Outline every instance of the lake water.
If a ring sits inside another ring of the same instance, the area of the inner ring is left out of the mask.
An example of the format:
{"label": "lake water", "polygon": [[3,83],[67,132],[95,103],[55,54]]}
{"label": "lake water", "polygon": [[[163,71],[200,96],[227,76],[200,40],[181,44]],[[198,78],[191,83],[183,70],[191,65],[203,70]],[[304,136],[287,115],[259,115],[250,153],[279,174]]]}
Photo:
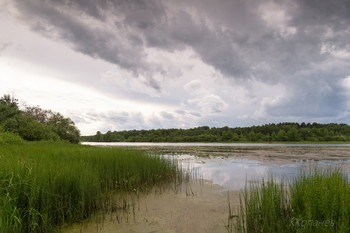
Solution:
{"label": "lake water", "polygon": [[[349,144],[254,144],[200,143],[85,143],[83,144],[106,146],[140,146],[141,150],[156,149],[165,157],[171,159],[176,159],[184,171],[189,171],[197,178],[205,180],[205,182],[198,182],[194,179],[190,182],[181,184],[186,187],[174,192],[173,190],[152,192],[147,195],[141,195],[134,204],[134,215],[131,221],[119,214],[108,216],[102,224],[92,220],[67,229],[66,233],[78,233],[141,232],[191,232],[195,233],[206,232],[227,232],[225,225],[228,215],[228,198],[233,208],[238,208],[240,190],[244,188],[245,184],[273,176],[276,181],[284,180],[289,181],[299,175],[300,171],[316,166],[322,169],[332,166],[341,166],[350,170],[350,161]],[[287,157],[286,163],[280,164],[270,158],[275,155],[279,158],[289,154],[298,157]],[[210,151],[208,157],[195,156],[194,151]],[[248,150],[240,150],[239,147],[249,147]],[[317,161],[316,158],[330,158]],[[229,151],[228,155],[224,155],[223,151]],[[165,150],[159,150],[162,146]],[[247,156],[254,155],[254,153],[259,156]],[[323,157],[327,152],[327,157]]]}
{"label": "lake water", "polygon": [[350,148],[350,144],[336,144],[326,143],[322,144],[314,143],[177,143],[147,142],[83,142],[82,144],[86,145],[109,146],[176,146],[212,146],[222,146],[229,147],[236,146],[234,147],[240,146],[244,147],[255,146],[269,147],[280,146],[303,147],[310,147],[310,146],[314,147],[318,146],[322,147],[333,146],[333,147],[340,146],[349,146]]}
{"label": "lake water", "polygon": [[239,190],[244,188],[248,181],[248,183],[272,177],[277,181],[283,180],[289,182],[299,175],[302,170],[311,170],[317,166],[318,169],[326,169],[332,167],[342,167],[347,171],[350,167],[350,160],[340,161],[329,160],[313,161],[301,161],[288,164],[277,164],[265,163],[257,160],[253,160],[232,158],[203,158],[190,155],[172,155],[169,157],[174,157],[178,160],[184,171],[189,170],[206,180],[211,180],[213,184],[217,184],[223,187],[223,190]]}
{"label": "lake water", "polygon": [[[244,188],[247,183],[254,182],[258,180],[265,179],[272,177],[277,181],[284,180],[288,182],[292,180],[299,175],[302,169],[305,170],[316,167],[322,169],[338,166],[342,167],[346,170],[350,170],[350,159],[336,160],[322,160],[318,161],[308,160],[298,160],[284,164],[275,164],[270,162],[233,157],[212,156],[208,158],[206,157],[200,157],[190,154],[163,154],[168,158],[177,160],[184,171],[190,171],[198,177],[211,181],[213,184],[220,185],[224,190],[239,190]],[[257,143],[151,143],[117,142],[111,143],[83,143],[83,144],[99,146],[110,146],[157,147],[212,147],[267,147],[306,147],[334,147],[348,147],[350,144],[279,144]]]}

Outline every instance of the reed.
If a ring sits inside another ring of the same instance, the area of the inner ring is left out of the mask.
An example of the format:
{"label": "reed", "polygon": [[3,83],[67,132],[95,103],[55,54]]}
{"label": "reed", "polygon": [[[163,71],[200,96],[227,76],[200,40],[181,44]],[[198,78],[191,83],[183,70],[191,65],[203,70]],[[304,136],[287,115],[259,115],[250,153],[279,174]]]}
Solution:
{"label": "reed", "polygon": [[[155,185],[164,185],[174,181],[180,182],[182,178],[181,170],[176,167],[175,161],[166,160],[158,156],[152,156],[136,150],[116,148],[86,146],[63,143],[35,142],[37,143],[9,144],[0,145],[0,232],[52,232],[59,226],[81,221],[94,213],[119,207],[111,207],[111,200],[115,197],[112,193],[125,193],[146,191]],[[126,207],[124,202],[120,208]]]}
{"label": "reed", "polygon": [[[316,169],[310,172],[302,172],[298,178],[287,184],[287,182],[275,182],[272,177],[266,181],[263,180],[246,187],[240,198],[240,206],[238,212],[238,218],[234,221],[230,221],[227,228],[229,232],[242,232],[246,233],[257,232],[286,232],[290,233],[297,232],[324,232],[337,233],[350,231],[350,187],[348,178],[344,172],[339,169],[316,170]],[[232,211],[229,208],[230,216]]]}

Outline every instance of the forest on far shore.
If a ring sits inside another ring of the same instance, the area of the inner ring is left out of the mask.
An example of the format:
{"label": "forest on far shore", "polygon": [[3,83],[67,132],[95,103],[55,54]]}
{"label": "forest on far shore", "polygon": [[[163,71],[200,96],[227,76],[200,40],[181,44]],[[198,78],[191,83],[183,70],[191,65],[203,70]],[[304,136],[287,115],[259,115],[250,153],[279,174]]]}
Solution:
{"label": "forest on far shore", "polygon": [[284,122],[286,123],[268,124],[259,126],[243,127],[239,127],[231,128],[226,126],[220,128],[204,126],[188,129],[164,129],[142,130],[138,130],[118,131],[103,133],[99,131],[94,135],[81,137],[81,141],[92,142],[270,142],[345,142],[350,141],[350,126],[346,124],[328,123],[330,124],[310,123],[300,123]]}

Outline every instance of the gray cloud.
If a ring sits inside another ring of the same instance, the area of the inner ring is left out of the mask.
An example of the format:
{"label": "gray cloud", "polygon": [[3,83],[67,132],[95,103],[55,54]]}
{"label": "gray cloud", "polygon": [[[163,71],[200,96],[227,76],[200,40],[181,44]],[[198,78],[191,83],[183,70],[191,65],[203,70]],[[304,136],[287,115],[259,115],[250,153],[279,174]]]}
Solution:
{"label": "gray cloud", "polygon": [[208,95],[202,96],[199,98],[190,99],[185,103],[188,105],[192,107],[193,108],[199,108],[199,110],[205,113],[219,113],[225,110],[228,106],[219,96],[210,94],[212,95]]}
{"label": "gray cloud", "polygon": [[319,67],[311,71],[304,73],[300,73],[286,84],[288,87],[288,92],[284,98],[276,104],[269,105],[267,108],[267,113],[269,116],[282,117],[310,118],[321,119],[325,118],[332,119],[336,119],[348,109],[349,91],[346,86],[343,85],[342,80],[347,77],[346,74],[349,74],[350,66],[349,64],[342,64],[344,68],[337,68],[341,65],[336,62],[333,64],[323,64],[326,68]]}
{"label": "gray cloud", "polygon": [[340,112],[338,111],[341,109],[345,109],[344,101],[343,100],[344,96],[336,93],[341,89],[338,87],[334,87],[326,85],[324,90],[312,91],[312,87],[314,84],[310,85],[312,86],[307,85],[301,90],[299,86],[297,90],[293,90],[295,94],[299,94],[285,100],[270,108],[269,109],[268,114],[271,116],[283,117],[287,117],[322,118],[326,117],[329,118],[334,118],[338,116]]}
{"label": "gray cloud", "polygon": [[[200,60],[209,65],[229,79],[238,80],[243,83],[247,80],[256,80],[263,83],[284,85],[289,91],[280,102],[266,105],[266,113],[275,116],[326,116],[333,117],[346,109],[346,103],[349,97],[338,83],[350,75],[350,2],[342,0],[284,0],[280,1],[272,0],[261,1],[257,0],[183,0],[179,1],[141,0],[103,0],[99,1],[47,0],[43,1],[35,0],[14,0],[15,4],[21,15],[34,31],[56,40],[63,41],[75,50],[86,55],[109,62],[133,73],[135,77],[142,75],[147,78],[146,84],[156,90],[161,91],[163,85],[154,75],[166,76],[171,72],[161,65],[149,60],[149,48],[169,52],[180,51],[190,48]],[[191,104],[210,112],[220,113],[230,104],[215,95],[208,95],[203,99],[192,99]],[[193,83],[187,88],[200,88]],[[165,113],[164,118],[168,118]]]}
{"label": "gray cloud", "polygon": [[293,21],[297,24],[305,26],[324,25],[332,25],[332,27],[343,27],[345,22],[350,20],[350,1],[338,0],[329,1],[325,0],[295,0],[298,5],[298,10]]}
{"label": "gray cloud", "polygon": [[195,117],[200,117],[203,115],[201,113],[197,112],[191,112],[190,114]]}
{"label": "gray cloud", "polygon": [[4,52],[11,44],[12,43],[7,42],[1,43],[0,41],[0,54]]}
{"label": "gray cloud", "polygon": [[167,119],[173,119],[174,117],[172,114],[164,111],[162,111],[161,114],[161,116]]}
{"label": "gray cloud", "polygon": [[[82,5],[83,1],[44,1],[30,0],[28,1],[16,1],[16,5],[23,17],[33,30],[48,37],[65,42],[75,50],[89,56],[107,61],[129,71],[133,72],[134,76],[143,75],[149,78],[147,84],[157,90],[160,90],[160,85],[154,81],[153,76],[155,72],[162,72],[161,67],[156,71],[156,65],[146,61],[145,55],[142,38],[137,33],[133,33],[133,29],[128,25],[122,22],[106,22],[109,15],[102,15],[100,12],[106,11],[110,5],[104,1],[98,1],[98,5],[93,5],[92,1],[88,1],[86,5]],[[129,7],[126,2],[120,4],[114,3],[114,14],[121,14],[127,16],[122,12]],[[151,14],[149,9],[148,14],[153,17],[156,14]],[[147,27],[143,24],[138,27]],[[136,11],[134,15],[138,15]],[[132,18],[130,22],[132,26]],[[131,10],[134,7],[130,6]],[[89,18],[91,16],[96,18]]]}
{"label": "gray cloud", "polygon": [[[71,45],[76,50],[85,54],[96,58],[100,58],[112,63],[117,64],[124,68],[137,72],[139,66],[142,66],[142,60],[143,56],[142,51],[137,49],[141,46],[135,41],[127,41],[127,39],[116,35],[117,31],[101,29],[96,25],[87,23],[67,11],[63,11],[49,4],[43,4],[35,0],[25,1],[18,5],[21,10],[31,15],[30,20],[33,30],[51,37],[65,41]],[[39,19],[34,19],[36,15]]]}
{"label": "gray cloud", "polygon": [[[224,0],[214,1],[189,1],[177,3],[171,2],[166,5],[161,1],[62,1],[44,1],[31,0],[27,1],[17,1],[17,6],[23,14],[29,16],[33,29],[42,33],[57,37],[67,42],[76,50],[93,57],[100,58],[134,72],[144,72],[149,76],[161,68],[147,62],[145,50],[148,46],[167,50],[182,49],[189,45],[199,56],[202,60],[228,76],[233,77],[249,78],[254,75],[262,79],[280,78],[290,73],[305,68],[311,62],[327,59],[319,54],[322,43],[322,36],[328,28],[342,30],[346,27],[348,4],[340,5],[343,1],[324,1],[320,4],[312,4],[308,1],[295,1],[296,7],[292,7],[287,1],[278,3],[279,8],[286,16],[286,26],[295,27],[296,33],[288,38],[284,38],[276,34],[273,28],[268,27],[258,7],[273,1],[244,1],[240,0],[232,1]],[[150,78],[149,84],[156,89],[161,88]],[[92,17],[91,23],[85,23],[83,15]],[[338,8],[343,9],[341,15],[335,14]]]}

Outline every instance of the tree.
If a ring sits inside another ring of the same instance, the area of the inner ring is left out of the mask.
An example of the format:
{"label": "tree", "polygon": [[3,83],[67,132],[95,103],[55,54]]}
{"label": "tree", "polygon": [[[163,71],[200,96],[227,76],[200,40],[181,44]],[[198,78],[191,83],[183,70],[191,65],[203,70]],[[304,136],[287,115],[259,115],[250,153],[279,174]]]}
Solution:
{"label": "tree", "polygon": [[8,119],[20,114],[20,112],[18,106],[18,100],[13,97],[8,96],[10,95],[4,95],[4,96],[0,98],[0,124],[7,120]]}
{"label": "tree", "polygon": [[288,141],[300,141],[300,134],[299,134],[297,129],[295,127],[291,127],[293,128],[290,128],[287,134]]}
{"label": "tree", "polygon": [[225,141],[232,141],[233,139],[233,133],[227,130],[223,132],[222,135],[222,140]]}
{"label": "tree", "polygon": [[74,123],[70,118],[67,118],[63,117],[60,113],[56,113],[51,117],[50,117],[48,121],[48,125],[52,126],[54,132],[58,135],[59,135],[62,140],[66,140],[72,143],[78,143],[80,139],[80,131],[76,127]]}
{"label": "tree", "polygon": [[287,135],[285,131],[285,130],[282,129],[281,131],[280,129],[276,136],[276,139],[279,141],[287,141]]}
{"label": "tree", "polygon": [[190,129],[164,129],[142,130],[116,131],[103,134],[99,132],[95,135],[82,137],[82,140],[89,141],[132,141],[177,142],[190,142],[209,141],[213,142],[218,141],[225,142],[232,141],[251,142],[249,141],[260,142],[285,141],[328,141],[333,140],[337,141],[350,140],[350,126],[345,124],[333,124],[303,123],[301,124],[284,122],[286,123],[268,124],[260,126],[244,127],[230,128],[226,126],[221,128],[209,128],[208,126],[198,127]]}
{"label": "tree", "polygon": [[60,113],[54,113],[50,110],[44,110],[37,106],[30,107],[26,106],[24,110],[20,110],[17,99],[9,95],[5,95],[0,98],[0,126],[6,131],[14,133],[27,140],[60,140],[58,139],[66,140],[72,143],[78,143],[80,139],[80,131],[75,127],[74,123],[71,119],[63,117]]}
{"label": "tree", "polygon": [[102,142],[103,141],[103,137],[100,131],[98,131],[96,132],[95,141],[98,142]]}
{"label": "tree", "polygon": [[2,126],[3,124],[3,127],[6,131],[18,134],[20,134],[20,129],[23,128],[32,121],[31,119],[21,114],[17,114],[12,117],[10,117],[3,121]]}
{"label": "tree", "polygon": [[23,139],[31,141],[48,140],[59,140],[60,138],[58,135],[53,132],[52,131],[48,126],[40,123],[41,122],[36,121],[32,121],[29,123],[24,127],[19,129],[19,132]]}
{"label": "tree", "polygon": [[8,95],[4,94],[6,95],[2,95],[4,96],[0,98],[0,104],[3,104],[8,106],[12,108],[14,108],[18,110],[19,109],[18,104],[18,99],[17,99],[12,96]]}
{"label": "tree", "polygon": [[38,106],[33,106],[31,107],[27,106],[24,111],[26,114],[30,116],[35,120],[41,123],[47,124],[48,123],[50,118],[54,116],[54,113],[50,110],[44,110],[42,109]]}

